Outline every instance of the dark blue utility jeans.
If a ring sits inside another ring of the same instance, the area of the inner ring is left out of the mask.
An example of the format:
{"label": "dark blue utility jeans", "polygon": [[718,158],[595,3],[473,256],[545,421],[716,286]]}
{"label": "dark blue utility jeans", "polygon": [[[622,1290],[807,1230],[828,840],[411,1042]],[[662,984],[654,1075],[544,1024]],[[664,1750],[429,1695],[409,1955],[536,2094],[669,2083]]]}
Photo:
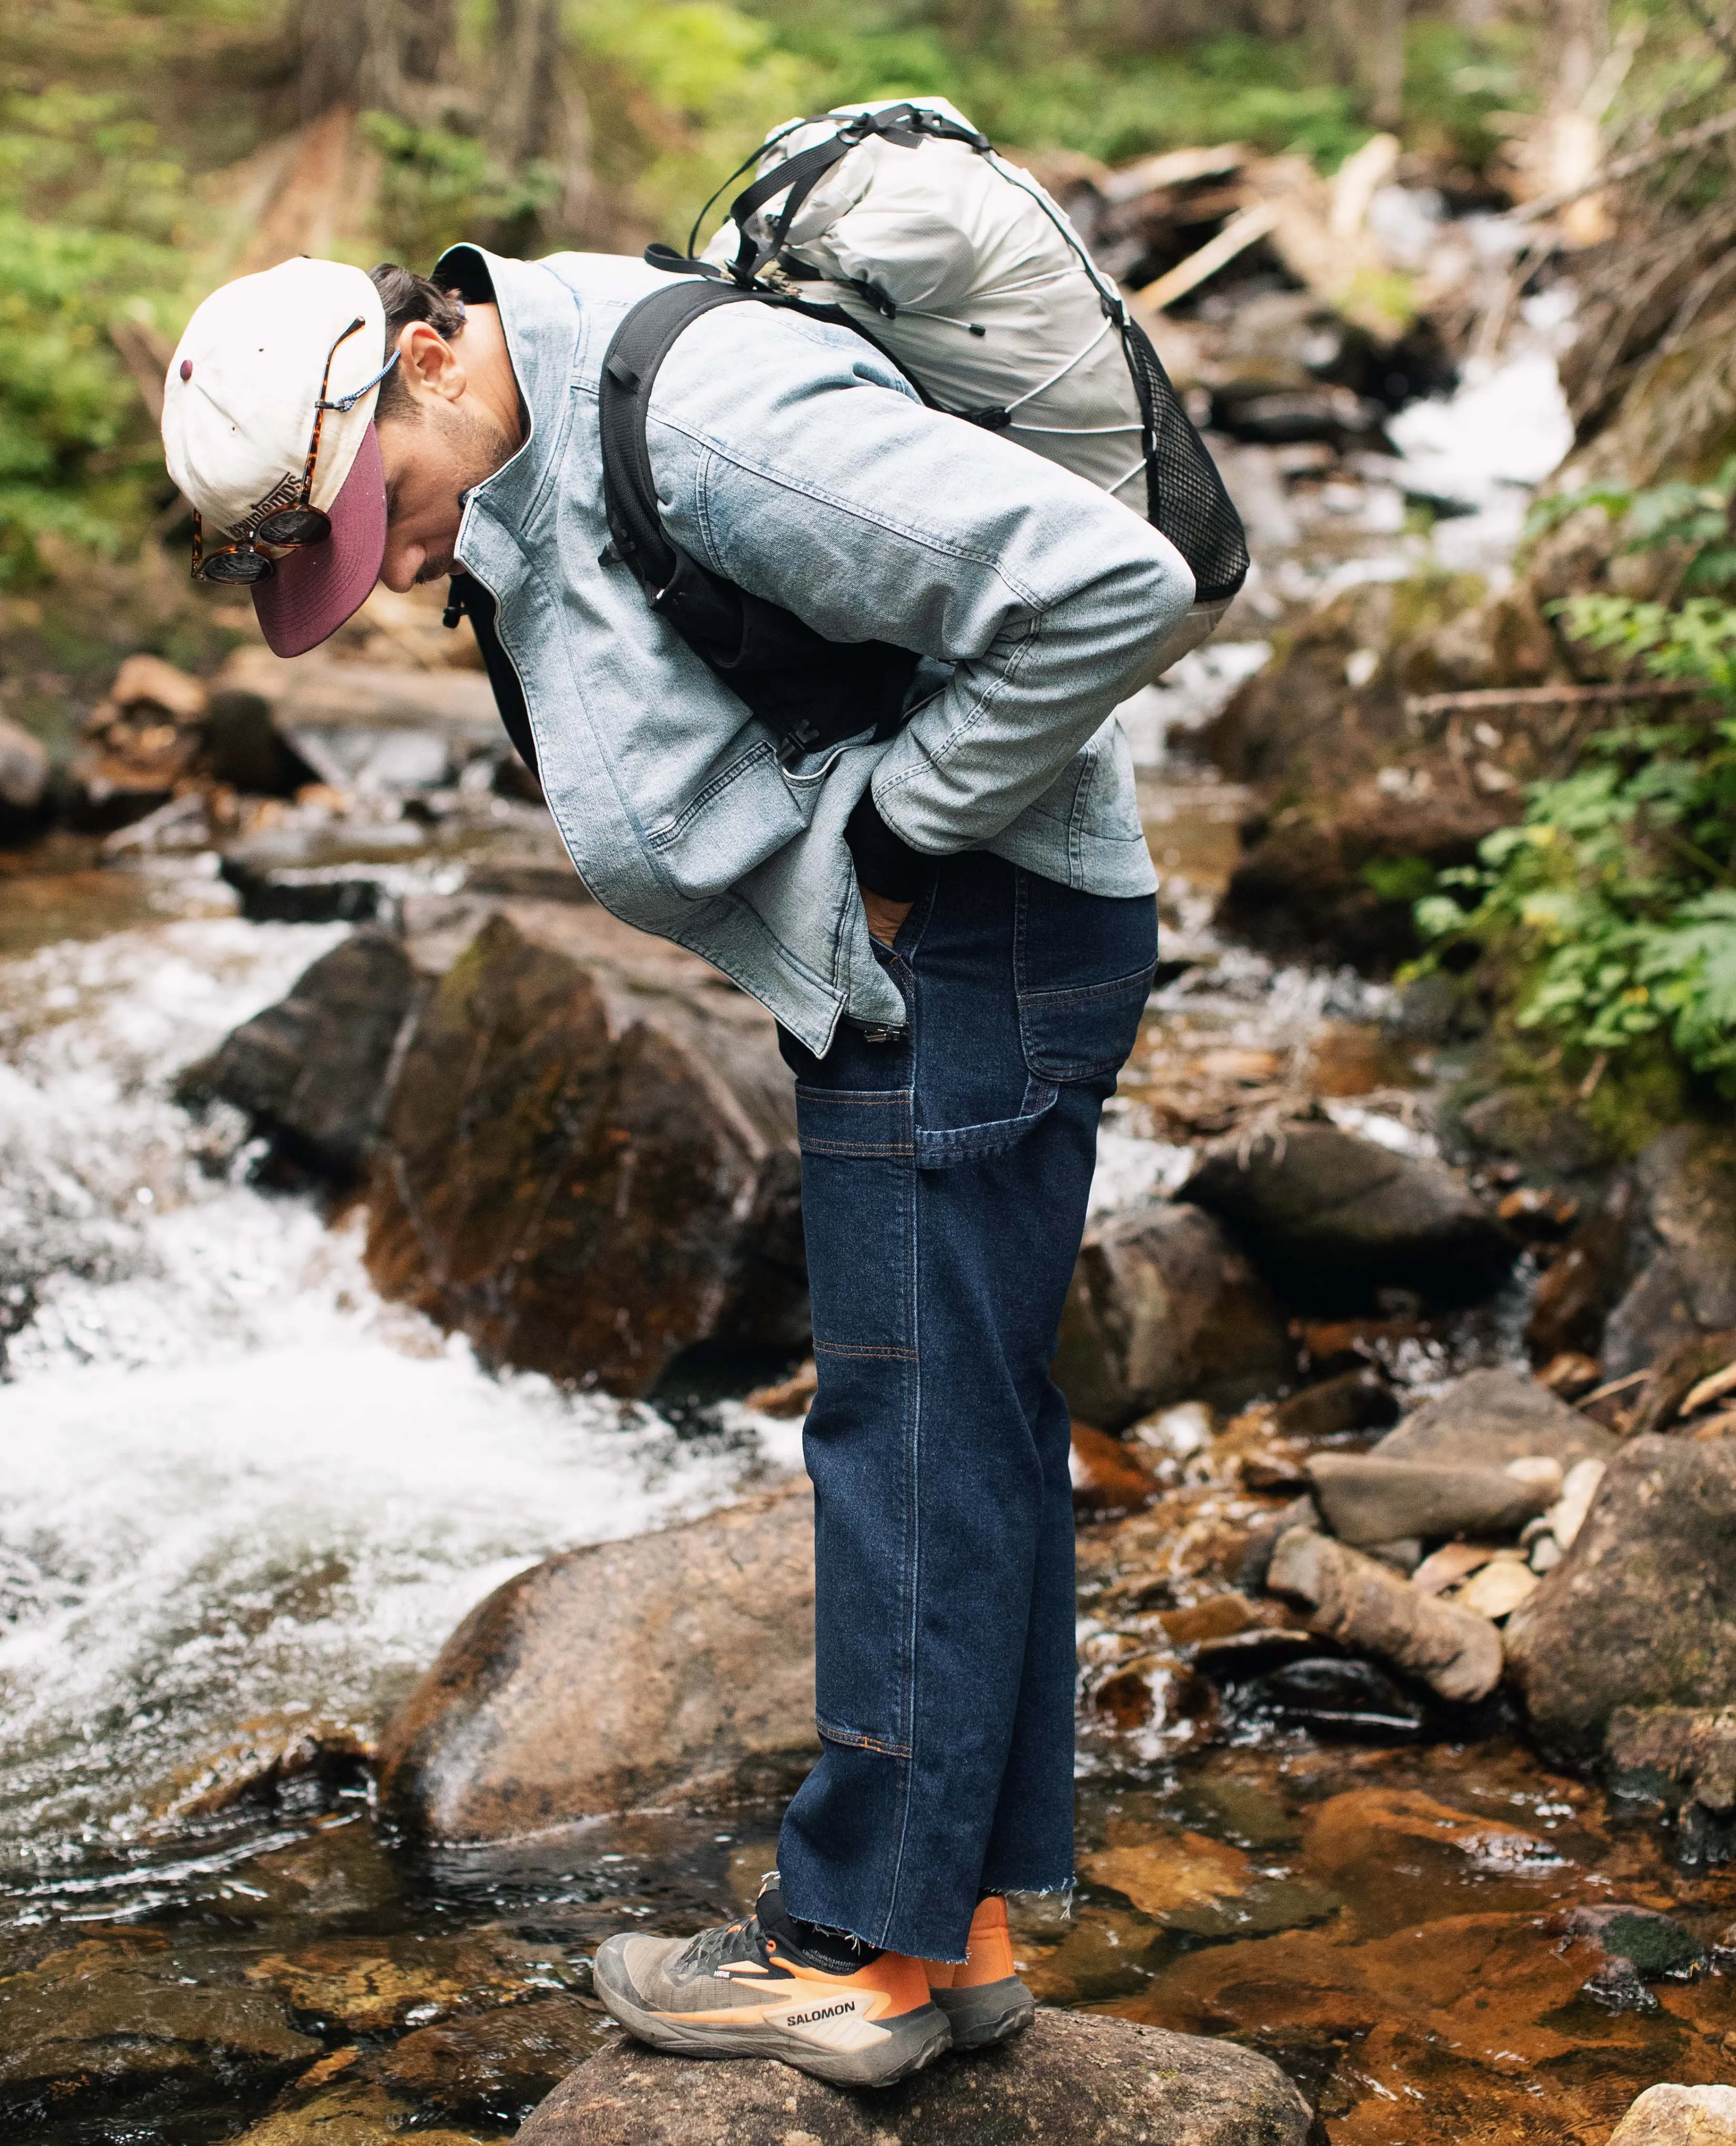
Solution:
{"label": "dark blue utility jeans", "polygon": [[823,1756],[787,1809],[778,1851],[786,1905],[796,1915],[906,1954],[959,1960],[981,1893],[1065,1889],[1073,1878],[1074,1551],[1068,1409],[1047,1370],[1083,1230],[1101,1106],[1135,1039],[1156,959],[1155,902],[1079,893],[979,852],[946,860],[882,959],[905,997],[908,1027],[878,1039],[845,1026],[823,1060],[786,1034],[781,1048],[796,1075],[818,1390],[807,1421],[805,1457],[816,1490],[816,1707]]}

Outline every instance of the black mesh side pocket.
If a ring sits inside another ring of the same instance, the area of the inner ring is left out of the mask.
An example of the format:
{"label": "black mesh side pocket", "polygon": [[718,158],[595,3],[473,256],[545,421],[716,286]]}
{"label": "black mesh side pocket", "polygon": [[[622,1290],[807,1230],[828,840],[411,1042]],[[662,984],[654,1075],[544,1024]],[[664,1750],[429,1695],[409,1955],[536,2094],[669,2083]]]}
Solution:
{"label": "black mesh side pocket", "polygon": [[1205,444],[1186,412],[1147,334],[1135,321],[1126,317],[1122,328],[1124,347],[1146,427],[1148,518],[1179,550],[1194,572],[1199,603],[1225,601],[1242,588],[1250,563],[1243,525]]}

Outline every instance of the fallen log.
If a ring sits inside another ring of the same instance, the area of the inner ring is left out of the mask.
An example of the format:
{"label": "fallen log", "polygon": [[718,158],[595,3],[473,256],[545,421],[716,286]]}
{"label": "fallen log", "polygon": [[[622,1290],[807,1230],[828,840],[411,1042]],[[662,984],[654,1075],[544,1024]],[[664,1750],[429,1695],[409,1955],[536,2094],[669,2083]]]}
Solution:
{"label": "fallen log", "polygon": [[1404,711],[1410,716],[1465,712],[1495,707],[1544,707],[1635,702],[1656,699],[1675,699],[1702,696],[1714,690],[1702,682],[1649,681],[1628,683],[1479,689],[1405,696]]}
{"label": "fallen log", "polygon": [[1135,294],[1144,307],[1159,312],[1203,283],[1254,244],[1274,231],[1278,220],[1276,209],[1262,202],[1241,210],[1205,246]]}

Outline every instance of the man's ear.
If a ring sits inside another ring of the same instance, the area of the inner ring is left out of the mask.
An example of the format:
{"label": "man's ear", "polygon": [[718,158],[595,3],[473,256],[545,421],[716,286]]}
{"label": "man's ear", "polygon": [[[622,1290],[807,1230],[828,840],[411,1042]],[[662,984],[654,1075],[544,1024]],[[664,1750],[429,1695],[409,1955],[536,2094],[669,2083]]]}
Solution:
{"label": "man's ear", "polygon": [[463,366],[448,343],[427,322],[413,321],[405,325],[398,337],[398,371],[406,389],[415,401],[430,400],[455,402],[465,393],[468,381]]}

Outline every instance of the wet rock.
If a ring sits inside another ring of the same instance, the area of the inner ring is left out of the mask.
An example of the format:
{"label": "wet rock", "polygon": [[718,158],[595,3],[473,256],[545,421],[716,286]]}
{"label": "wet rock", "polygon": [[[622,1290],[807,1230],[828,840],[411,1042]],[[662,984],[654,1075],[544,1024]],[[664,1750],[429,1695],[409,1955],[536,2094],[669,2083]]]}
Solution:
{"label": "wet rock", "polygon": [[13,840],[36,831],[43,816],[50,776],[50,758],[41,741],[16,722],[0,716],[0,841]]}
{"label": "wet rock", "polygon": [[82,826],[106,833],[166,804],[199,759],[209,694],[203,682],[155,656],[135,654],[121,664],[107,699],[92,711],[70,770],[75,793],[75,817]]}
{"label": "wet rock", "polygon": [[[1274,660],[1235,694],[1220,715],[1200,734],[1203,751],[1233,781],[1266,786],[1294,796],[1339,796],[1416,740],[1403,709],[1405,692],[1433,691],[1439,681],[1432,664],[1414,668],[1408,660],[1410,642],[1466,609],[1483,594],[1481,586],[1469,578],[1450,582],[1436,576],[1401,584],[1363,584],[1345,591],[1310,612],[1295,629],[1276,636]],[[1356,686],[1349,684],[1354,661],[1361,651],[1387,652]]]}
{"label": "wet rock", "polygon": [[1637,1275],[1610,1314],[1604,1336],[1602,1365],[1606,1378],[1621,1377],[1654,1361],[1676,1344],[1696,1335],[1736,1328],[1736,1135],[1708,1126],[1679,1125],[1660,1135],[1642,1154],[1634,1169],[1637,1200],[1634,1253]]}
{"label": "wet rock", "polygon": [[1502,1642],[1492,1623],[1421,1593],[1372,1559],[1330,1539],[1300,1528],[1280,1536],[1267,1572],[1267,1586],[1300,1609],[1308,1628],[1335,1639],[1354,1653],[1367,1654],[1429,1684],[1443,1699],[1471,1704],[1489,1695],[1500,1679]]}
{"label": "wet rock", "polygon": [[1736,1442],[1702,1443],[1648,1436],[1634,1440],[1612,1457],[1592,1508],[1572,1547],[1508,1624],[1508,1659],[1529,1709],[1534,1730],[1547,1749],[1583,1760],[1596,1756],[1616,1707],[1724,1707],[1736,1704]]}
{"label": "wet rock", "polygon": [[1217,1221],[1195,1206],[1154,1202],[1111,1216],[1087,1232],[1063,1316],[1053,1374],[1078,1416],[1115,1431],[1165,1403],[1194,1397],[1232,1407],[1285,1381],[1295,1364],[1285,1320],[1272,1294]]}
{"label": "wet rock", "polygon": [[872,2095],[845,2094],[771,2061],[691,2064],[625,2044],[581,2068],[547,2099],[518,2134],[520,2146],[875,2146],[893,2136],[904,2146],[951,2146],[995,2135],[1040,2139],[1050,2146],[1305,2146],[1313,2121],[1304,2099],[1271,2060],[1226,2042],[1185,2037],[1113,2019],[1041,2010],[1027,2032],[990,2051],[950,2057],[897,2088]]}
{"label": "wet rock", "polygon": [[1635,2099],[1612,2134],[1608,2146],[1736,2146],[1736,2087],[1724,2085],[1684,2085],[1664,2084],[1649,2088]]}
{"label": "wet rock", "polygon": [[1459,1808],[1419,1789],[1374,1785],[1336,1794],[1316,1806],[1308,1822],[1304,1850],[1308,1867],[1359,1898],[1359,1921],[1397,1929],[1409,1920],[1439,1924],[1442,1893],[1462,1890],[1469,1877],[1549,1882],[1566,1876],[1562,1859],[1546,1839],[1503,1819]]}
{"label": "wet rock", "polygon": [[314,1791],[358,1783],[374,1752],[372,1737],[352,1724],[317,1717],[279,1715],[247,1724],[217,1748],[179,1766],[159,1795],[152,1824],[166,1830],[233,1809],[237,1804],[270,1802],[296,1784]]}
{"label": "wet rock", "polygon": [[1634,1793],[1644,1784],[1653,1783],[1691,1796],[1717,1812],[1736,1810],[1736,1706],[1714,1709],[1619,1707],[1612,1711],[1604,1749],[1614,1784],[1624,1792]]}
{"label": "wet rock", "polygon": [[355,2049],[342,2049],[304,2075],[286,2098],[285,2103],[240,2136],[234,2146],[379,2146],[383,2139],[403,2136],[417,2146],[485,2146],[499,2134],[491,2123],[484,2133],[428,2126],[415,2105],[403,2101],[368,2072]]}
{"label": "wet rock", "polygon": [[1119,1734],[1140,1734],[1144,1749],[1160,1745],[1168,1755],[1210,1739],[1217,1725],[1218,1704],[1215,1687],[1178,1653],[1148,1649],[1087,1669],[1080,1691],[1090,1715]]}
{"label": "wet rock", "polygon": [[1080,1858],[1080,1872],[1093,1884],[1119,1893],[1143,1913],[1155,1919],[1246,1891],[1257,1875],[1247,1855],[1240,1849],[1199,1833],[1165,1831],[1151,1839],[1112,1844]]}
{"label": "wet rock", "polygon": [[813,1754],[812,1504],[805,1482],[743,1503],[683,1527],[563,1554],[510,1580],[467,1616],[382,1735],[380,1758],[381,1800],[395,1820],[417,1834],[454,1841],[497,1840],[696,1789]]}
{"label": "wet rock", "polygon": [[1306,1445],[1324,1441],[1351,1433],[1387,1428],[1396,1421],[1400,1411],[1398,1399],[1379,1371],[1366,1365],[1325,1380],[1280,1401],[1274,1411],[1273,1429],[1280,1437]]}
{"label": "wet rock", "polygon": [[1320,1642],[1315,1634],[1280,1625],[1230,1634],[1201,1641],[1195,1650],[1195,1665],[1203,1674],[1225,1685],[1254,1684],[1270,1672],[1320,1658]]}
{"label": "wet rock", "polygon": [[246,794],[292,797],[298,789],[319,779],[315,769],[277,730],[270,702],[260,694],[234,687],[212,692],[205,716],[203,766],[213,779]]}
{"label": "wet rock", "polygon": [[367,1265],[380,1291],[466,1333],[486,1360],[642,1395],[680,1351],[712,1339],[793,1350],[808,1338],[793,1097],[770,1016],[691,954],[633,931],[595,906],[516,903],[499,910],[456,957],[420,1014],[397,1072],[372,1168]]}
{"label": "wet rock", "polygon": [[1216,916],[1219,926],[1279,960],[1323,959],[1348,962],[1367,972],[1383,975],[1418,951],[1413,905],[1432,889],[1437,871],[1472,864],[1481,841],[1514,816],[1509,800],[1467,797],[1458,782],[1419,786],[1424,777],[1411,776],[1412,788],[1397,796],[1372,782],[1354,786],[1329,810],[1289,806],[1261,828],[1232,873]]}
{"label": "wet rock", "polygon": [[815,1359],[808,1356],[788,1377],[766,1386],[755,1389],[743,1397],[743,1407],[782,1420],[805,1419],[817,1393],[817,1367]]}
{"label": "wet rock", "polygon": [[1364,1546],[1409,1536],[1431,1540],[1466,1535],[1498,1538],[1514,1535],[1548,1507],[1561,1485],[1559,1469],[1551,1482],[1520,1480],[1501,1470],[1453,1463],[1404,1460],[1383,1455],[1314,1455],[1306,1465],[1314,1497],[1332,1532],[1345,1542]]}
{"label": "wet rock", "polygon": [[1141,1510],[1158,1494],[1158,1483],[1134,1449],[1090,1426],[1075,1422],[1072,1426],[1070,1462],[1075,1513],[1100,1519]]}
{"label": "wet rock", "polygon": [[618,2038],[613,2024],[596,2003],[561,1994],[490,2012],[476,2018],[422,2028],[395,2044],[374,2069],[377,2076],[425,2111],[451,2122],[518,2124],[571,2070]]}
{"label": "wet rock", "polygon": [[8,2135],[25,2138],[50,2121],[112,2104],[135,2118],[207,2099],[214,2086],[230,2095],[266,2093],[320,2055],[319,2044],[292,2026],[282,2001],[267,1992],[191,1981],[160,1939],[139,1939],[87,1940],[51,1955],[29,1971],[0,1979],[0,2119],[20,2128]]}
{"label": "wet rock", "polygon": [[382,2034],[498,2004],[503,1995],[517,1995],[524,1986],[527,1964],[523,1949],[499,1939],[435,1938],[412,1934],[392,1939],[331,1938],[287,1954],[269,1954],[248,1966],[248,1982],[277,1994],[302,2017],[318,2021],[322,2032],[340,2029],[348,2035]]}
{"label": "wet rock", "polygon": [[1368,1662],[1313,1654],[1282,1664],[1253,1679],[1238,1695],[1240,1706],[1289,1726],[1301,1727],[1323,1737],[1383,1744],[1413,1741],[1420,1736],[1426,1721],[1423,1708],[1388,1677]]}
{"label": "wet rock", "polygon": [[[1590,1940],[1604,1954],[1604,1964],[1584,1985],[1585,1993],[1609,2010],[1657,2010],[1656,2002],[1643,1986],[1654,1981],[1688,1982],[1697,1979],[1706,1965],[1706,1951],[1691,1934],[1669,1915],[1636,1906],[1609,1903],[1577,1907],[1561,1918],[1560,1927],[1567,1936]],[[1644,2001],[1634,2003],[1632,1987],[1639,1984]]]}
{"label": "wet rock", "polygon": [[178,1085],[183,1100],[219,1098],[244,1110],[292,1157],[312,1167],[347,1176],[359,1171],[378,1129],[399,1041],[426,991],[400,939],[375,927],[363,927],[312,965],[285,999],[241,1025],[210,1057],[186,1070]]}
{"label": "wet rock", "polygon": [[1382,1458],[1501,1470],[1528,1456],[1547,1456],[1566,1470],[1584,1459],[1609,1460],[1621,1450],[1619,1440],[1522,1374],[1503,1370],[1484,1370],[1468,1374],[1411,1414],[1372,1450]]}
{"label": "wet rock", "polygon": [[1318,384],[1275,386],[1252,377],[1233,381],[1212,396],[1212,426],[1241,441],[1274,446],[1320,442],[1341,448],[1351,445],[1369,447],[1379,440],[1386,413],[1384,407],[1344,387]]}
{"label": "wet rock", "polygon": [[1728,1861],[1736,1855],[1736,1706],[1712,1709],[1618,1707],[1612,1712],[1604,1739],[1605,1771],[1613,1793],[1629,1799],[1661,1805],[1677,1813],[1677,1859],[1689,1864]]}
{"label": "wet rock", "polygon": [[1629,1194],[1624,1182],[1602,1210],[1581,1224],[1540,1277],[1525,1331],[1525,1345],[1533,1361],[1540,1365],[1566,1354],[1595,1355],[1602,1346],[1605,1325],[1626,1285],[1629,1273]]}
{"label": "wet rock", "polygon": [[378,921],[389,925],[399,922],[402,905],[397,891],[401,865],[423,848],[426,831],[413,821],[400,821],[362,825],[271,827],[227,846],[221,854],[220,873],[239,897],[243,915],[251,921],[321,923]]}
{"label": "wet rock", "polygon": [[1459,1113],[1459,1126],[1473,1148],[1480,1153],[1518,1160],[1526,1167],[1568,1176],[1592,1170],[1607,1159],[1601,1140],[1583,1111],[1537,1085],[1516,1084],[1496,1088],[1465,1106]]}
{"label": "wet rock", "polygon": [[1180,1195],[1220,1217],[1247,1243],[1255,1259],[1285,1299],[1306,1308],[1349,1311],[1369,1306],[1378,1290],[1403,1287],[1443,1301],[1474,1298],[1494,1287],[1512,1261],[1512,1242],[1457,1175],[1439,1161],[1401,1154],[1326,1123],[1304,1121],[1243,1145],[1230,1141],[1208,1153]]}

